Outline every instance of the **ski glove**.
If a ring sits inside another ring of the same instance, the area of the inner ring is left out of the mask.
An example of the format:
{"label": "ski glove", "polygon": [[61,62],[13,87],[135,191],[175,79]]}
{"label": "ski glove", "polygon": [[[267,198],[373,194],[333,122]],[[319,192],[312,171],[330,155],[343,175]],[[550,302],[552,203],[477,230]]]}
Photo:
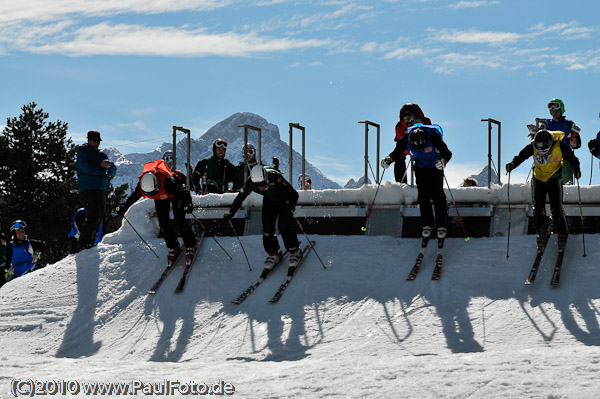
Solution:
{"label": "ski glove", "polygon": [[579,180],[581,177],[581,171],[579,170],[575,171],[574,170],[574,175],[575,179]]}
{"label": "ski glove", "polygon": [[392,158],[388,156],[386,158],[382,159],[381,163],[381,167],[384,169],[390,168],[389,167],[393,162]]}
{"label": "ski glove", "polygon": [[233,215],[229,213],[225,213],[223,216],[223,219],[227,222],[228,222],[232,219]]}
{"label": "ski glove", "polygon": [[515,167],[513,163],[511,162],[507,164],[506,165],[506,169],[507,173],[510,173],[513,169],[514,171]]}
{"label": "ski glove", "polygon": [[589,150],[592,155],[597,155],[598,153],[597,147],[597,143],[595,139],[593,139],[588,142],[588,146]]}
{"label": "ski glove", "polygon": [[292,201],[288,200],[287,200],[285,204],[285,207],[289,210],[293,212],[295,209],[295,207],[296,203]]}
{"label": "ski glove", "polygon": [[445,167],[446,163],[447,162],[443,159],[439,159],[441,160],[436,161],[436,168],[441,171],[443,171]]}

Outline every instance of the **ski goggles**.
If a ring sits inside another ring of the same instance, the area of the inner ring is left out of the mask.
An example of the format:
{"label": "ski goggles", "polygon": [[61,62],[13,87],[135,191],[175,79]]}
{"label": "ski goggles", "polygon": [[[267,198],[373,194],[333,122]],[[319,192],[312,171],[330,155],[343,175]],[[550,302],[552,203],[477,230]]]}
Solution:
{"label": "ski goggles", "polygon": [[219,148],[223,148],[226,149],[227,147],[227,142],[225,141],[218,141],[216,142],[215,143],[215,147]]}
{"label": "ski goggles", "polygon": [[552,102],[548,103],[548,109],[551,110],[559,110],[561,109],[561,105],[557,102]]}
{"label": "ski goggles", "polygon": [[171,156],[166,156],[162,159],[164,159],[164,161],[168,163],[173,161],[173,157]]}
{"label": "ski goggles", "polygon": [[248,155],[255,155],[256,151],[255,150],[251,148],[251,149],[244,150],[246,151],[244,152]]}
{"label": "ski goggles", "polygon": [[14,230],[16,230],[22,228],[26,228],[27,226],[27,225],[24,221],[18,220],[20,221],[15,221],[11,226],[11,231]]}

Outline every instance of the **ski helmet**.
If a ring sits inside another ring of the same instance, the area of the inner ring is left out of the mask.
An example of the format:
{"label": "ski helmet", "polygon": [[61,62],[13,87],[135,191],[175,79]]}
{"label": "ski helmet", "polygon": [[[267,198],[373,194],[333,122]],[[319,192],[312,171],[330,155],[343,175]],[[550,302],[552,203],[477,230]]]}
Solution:
{"label": "ski helmet", "polygon": [[555,109],[559,109],[561,110],[561,114],[562,116],[565,112],[565,108],[564,103],[561,99],[555,98],[553,98],[548,104],[548,109],[551,110]]}
{"label": "ski helmet", "polygon": [[416,150],[420,150],[424,149],[427,145],[428,141],[428,137],[427,132],[423,129],[419,127],[410,131],[408,139],[411,147]]}
{"label": "ski helmet", "polygon": [[25,222],[21,220],[16,220],[11,224],[10,231],[12,232],[19,229],[24,228],[28,227],[27,226],[26,222]]}
{"label": "ski helmet", "polygon": [[299,174],[298,179],[298,183],[299,187],[303,187],[302,186],[303,180],[306,186],[306,184],[311,184],[311,178],[309,174],[307,173],[303,174]]}
{"label": "ski helmet", "polygon": [[554,141],[552,134],[545,130],[541,130],[536,133],[534,140],[534,144],[535,148],[540,155],[547,155],[551,151]]}
{"label": "ski helmet", "polygon": [[256,150],[253,144],[249,143],[248,143],[244,146],[243,146],[241,150],[242,156],[244,159],[248,156],[246,155],[255,155],[256,151]]}
{"label": "ski helmet", "polygon": [[164,152],[162,156],[162,160],[163,160],[168,163],[173,161],[173,159],[174,155],[175,155],[173,151],[169,150],[165,152]]}
{"label": "ski helmet", "polygon": [[217,147],[226,149],[227,147],[227,141],[224,140],[220,138],[214,140],[212,145],[213,155],[216,151],[216,149]]}
{"label": "ski helmet", "polygon": [[146,196],[150,197],[157,194],[159,190],[160,186],[158,179],[154,173],[149,172],[144,174],[143,175],[140,180],[140,186],[141,190]]}
{"label": "ski helmet", "polygon": [[267,173],[265,169],[262,165],[255,165],[251,170],[250,177],[251,181],[257,185],[263,185],[267,183]]}

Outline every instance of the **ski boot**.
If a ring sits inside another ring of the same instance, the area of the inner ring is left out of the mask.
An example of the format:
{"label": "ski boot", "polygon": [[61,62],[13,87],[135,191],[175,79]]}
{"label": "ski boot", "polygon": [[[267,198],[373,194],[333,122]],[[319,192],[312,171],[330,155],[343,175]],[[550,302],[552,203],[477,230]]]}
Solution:
{"label": "ski boot", "polygon": [[180,248],[179,244],[174,248],[170,249],[168,254],[167,261],[167,262],[170,267],[179,256],[182,251],[181,246]]}
{"label": "ski boot", "polygon": [[303,256],[302,254],[302,250],[299,248],[297,248],[293,250],[290,250],[290,255],[288,271],[288,276],[292,276],[294,273],[296,268],[300,262]]}
{"label": "ski boot", "polygon": [[445,239],[447,233],[447,229],[444,227],[438,227],[437,230],[437,238],[440,239]]}
{"label": "ski boot", "polygon": [[264,265],[265,269],[271,270],[274,266],[280,262],[282,255],[281,251],[279,251],[274,253],[270,253],[266,260],[265,259]]}
{"label": "ski boot", "polygon": [[193,261],[195,257],[196,250],[195,245],[194,247],[190,247],[186,248],[185,258],[186,260],[186,265],[191,264]]}
{"label": "ski boot", "polygon": [[432,227],[430,226],[423,226],[422,233],[422,237],[425,238],[430,238],[432,233]]}
{"label": "ski boot", "polygon": [[546,244],[547,244],[549,237],[550,234],[538,234],[536,240],[536,244],[538,253],[544,252]]}
{"label": "ski boot", "polygon": [[566,247],[567,237],[568,239],[568,233],[560,233],[559,232],[557,241],[558,247],[559,252],[564,252]]}

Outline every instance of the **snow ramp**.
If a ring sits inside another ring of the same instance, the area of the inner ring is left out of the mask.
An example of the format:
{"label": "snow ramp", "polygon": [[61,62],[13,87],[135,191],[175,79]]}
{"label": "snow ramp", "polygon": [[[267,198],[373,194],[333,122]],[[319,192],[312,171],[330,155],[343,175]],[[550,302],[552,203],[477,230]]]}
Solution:
{"label": "snow ramp", "polygon": [[268,302],[285,278],[286,265],[280,266],[243,304],[235,305],[230,302],[259,277],[264,259],[261,236],[241,237],[252,271],[235,237],[218,237],[219,243],[234,257],[231,261],[211,238],[205,238],[183,293],[173,293],[184,268],[177,266],[154,296],[146,294],[165,267],[167,250],[162,239],[156,238],[156,221],[147,215],[152,202],[146,201],[130,209],[127,216],[160,256],[156,258],[126,224],[95,247],[6,284],[0,291],[0,340],[2,344],[0,390],[4,392],[15,377],[126,381],[134,379],[159,380],[166,378],[216,380],[221,378],[235,384],[238,397],[300,397],[310,395],[338,397],[541,397],[571,397],[591,397],[597,390],[596,373],[600,358],[599,296],[597,259],[600,254],[600,235],[586,235],[587,254],[584,258],[581,237],[570,237],[560,286],[552,288],[549,283],[556,253],[555,238],[551,240],[534,286],[523,285],[535,254],[535,236],[513,237],[506,259],[507,238],[447,239],[441,281],[431,281],[436,246],[431,244],[417,279],[405,281],[420,247],[420,240],[375,236],[310,236],[323,263],[311,252],[278,304]]}

